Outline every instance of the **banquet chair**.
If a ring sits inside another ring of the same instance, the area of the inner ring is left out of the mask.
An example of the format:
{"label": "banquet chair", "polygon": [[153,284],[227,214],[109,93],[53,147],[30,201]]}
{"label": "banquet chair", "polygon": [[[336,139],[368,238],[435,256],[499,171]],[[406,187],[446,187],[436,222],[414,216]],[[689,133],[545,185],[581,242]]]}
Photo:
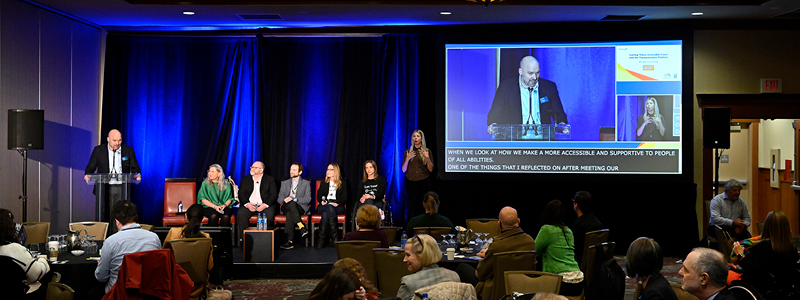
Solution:
{"label": "banquet chair", "polygon": [[47,243],[47,237],[49,234],[50,226],[50,222],[22,222],[24,227],[27,235],[27,244],[38,244]]}
{"label": "banquet chair", "polygon": [[141,228],[145,230],[150,231],[152,232],[154,229],[154,225],[144,224],[142,224],[140,223]]}
{"label": "banquet chair", "polygon": [[505,290],[506,296],[516,292],[526,294],[543,292],[548,293],[557,294],[559,293],[562,280],[562,275],[544,272],[534,271],[504,271],[505,281]]}
{"label": "banquet chair", "polygon": [[414,235],[423,234],[427,234],[433,237],[437,242],[441,242],[442,238],[442,234],[449,234],[453,233],[453,229],[449,227],[413,227]]}
{"label": "banquet chair", "polygon": [[488,233],[488,237],[491,238],[495,237],[501,234],[501,229],[497,219],[466,219],[466,228],[472,230],[472,236],[469,238],[473,239],[476,237],[475,233]]}
{"label": "banquet chair", "polygon": [[381,227],[381,228],[386,234],[387,238],[387,242],[389,246],[392,246],[397,238],[397,233],[400,229],[400,227]]}
{"label": "banquet chair", "polygon": [[587,257],[591,255],[587,255],[589,246],[601,243],[607,242],[609,234],[609,229],[600,229],[602,230],[591,231],[586,233],[583,252],[583,256],[579,266],[581,271],[585,273],[587,272],[588,264]]}
{"label": "banquet chair", "polygon": [[403,261],[404,257],[404,250],[385,248],[376,248],[371,250],[373,251],[375,266],[377,271],[378,287],[381,292],[381,297],[386,298],[390,298],[395,297],[399,289],[401,280],[403,276],[411,274]]}
{"label": "banquet chair", "polygon": [[72,300],[74,296],[75,291],[70,287],[65,284],[58,282],[50,282],[47,287],[46,300]]}
{"label": "banquet chair", "polygon": [[107,222],[76,222],[72,223],[69,223],[69,230],[79,232],[85,230],[88,235],[95,236],[95,240],[101,241],[106,239],[109,223]]}
{"label": "banquet chair", "polygon": [[732,250],[734,241],[728,232],[724,230],[718,225],[714,225],[714,229],[716,233],[716,237],[718,249],[723,255],[728,263],[732,262],[731,261],[730,254]]}
{"label": "banquet chair", "polygon": [[355,240],[348,241],[335,241],[335,247],[337,254],[337,259],[348,258],[352,258],[358,261],[364,268],[367,279],[374,283],[378,283],[377,279],[374,255],[372,253],[374,248],[379,248],[381,243],[377,241]]}
{"label": "banquet chair", "polygon": [[212,250],[212,238],[186,238],[184,239],[178,239],[167,241],[164,248],[171,249],[176,262],[188,273],[194,284],[191,295],[192,299],[207,295],[207,290],[209,274],[209,255]]}
{"label": "banquet chair", "polygon": [[8,296],[8,299],[23,299],[27,288],[23,281],[26,280],[26,273],[15,261],[11,256],[0,255],[0,270],[4,270],[0,274],[0,289],[2,289],[4,298]]}
{"label": "banquet chair", "polygon": [[506,295],[505,272],[508,271],[534,271],[537,263],[536,252],[535,250],[529,250],[525,251],[511,251],[498,253],[494,254],[495,263],[494,274],[494,284],[491,299],[499,299]]}

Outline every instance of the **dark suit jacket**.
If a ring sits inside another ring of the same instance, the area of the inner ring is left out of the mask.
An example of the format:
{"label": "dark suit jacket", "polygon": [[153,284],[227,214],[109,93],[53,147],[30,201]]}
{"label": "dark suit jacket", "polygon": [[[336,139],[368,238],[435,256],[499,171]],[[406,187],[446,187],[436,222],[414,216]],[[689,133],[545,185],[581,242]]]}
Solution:
{"label": "dark suit jacket", "polygon": [[[502,81],[497,90],[492,105],[487,117],[487,126],[493,123],[500,124],[523,124],[519,82],[519,77],[516,76],[511,80]],[[542,124],[564,123],[568,123],[567,118],[562,106],[555,82],[540,78],[538,81],[539,86],[538,90],[539,94],[540,118]]]}
{"label": "dark suit jacket", "polygon": [[[732,292],[728,290],[727,286],[726,288],[720,291],[714,298],[714,300],[736,300],[738,299]],[[702,299],[700,300],[704,300],[706,299]]]}
{"label": "dark suit jacket", "polygon": [[[273,177],[263,174],[261,179],[260,190],[261,198],[263,202],[271,207],[275,206],[277,203],[277,188]],[[253,175],[246,175],[241,181],[239,187],[239,199],[242,206],[249,202],[249,198],[254,189]]]}
{"label": "dark suit jacket", "polygon": [[585,245],[585,237],[587,232],[604,229],[601,223],[592,213],[586,213],[576,219],[574,223],[570,228],[573,231],[575,250],[574,249],[575,257],[576,262],[581,263],[583,253]]}
{"label": "dark suit jacket", "polygon": [[[306,213],[309,211],[309,204],[312,198],[310,190],[310,183],[308,180],[300,178],[297,189],[295,201],[303,208]],[[292,182],[291,183],[291,178],[281,182],[281,185],[277,200],[282,206],[284,204],[283,200],[290,195]]]}
{"label": "dark suit jacket", "polygon": [[515,228],[501,233],[501,235],[495,237],[489,247],[487,248],[485,258],[479,262],[476,269],[479,282],[476,288],[478,295],[482,295],[482,299],[488,299],[492,297],[492,293],[494,289],[495,258],[493,254],[511,251],[536,250],[534,239],[519,228]]}
{"label": "dark suit jacket", "polygon": [[[344,205],[348,204],[347,191],[347,186],[346,182],[343,178],[341,181],[341,185],[336,191],[336,202],[340,205]],[[326,183],[323,178],[320,183],[319,189],[317,193],[316,199],[319,204],[322,205],[322,197],[328,195],[329,183]]]}
{"label": "dark suit jacket", "polygon": [[[89,162],[86,167],[85,174],[96,173],[110,173],[110,167],[108,151],[108,144],[105,143],[95,147],[91,154]],[[141,170],[138,164],[133,148],[124,144],[121,145],[122,167],[122,173],[141,173]]]}

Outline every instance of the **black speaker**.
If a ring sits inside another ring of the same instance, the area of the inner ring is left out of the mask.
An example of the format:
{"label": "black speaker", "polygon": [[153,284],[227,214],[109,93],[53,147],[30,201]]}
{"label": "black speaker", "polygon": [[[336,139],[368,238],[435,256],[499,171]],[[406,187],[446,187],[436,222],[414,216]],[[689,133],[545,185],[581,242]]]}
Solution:
{"label": "black speaker", "polygon": [[42,150],[44,147],[44,110],[36,110],[8,109],[8,150],[16,149],[23,150]]}
{"label": "black speaker", "polygon": [[703,147],[709,149],[717,148],[722,149],[730,149],[730,123],[731,119],[730,114],[730,108],[716,107],[707,107],[703,109]]}

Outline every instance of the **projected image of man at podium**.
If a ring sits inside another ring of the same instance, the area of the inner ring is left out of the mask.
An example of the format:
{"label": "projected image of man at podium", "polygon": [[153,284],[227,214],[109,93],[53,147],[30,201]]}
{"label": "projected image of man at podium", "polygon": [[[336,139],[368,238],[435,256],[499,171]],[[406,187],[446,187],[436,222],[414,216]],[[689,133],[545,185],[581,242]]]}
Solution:
{"label": "projected image of man at podium", "polygon": [[538,60],[532,56],[525,56],[520,60],[519,77],[511,80],[504,80],[499,84],[490,110],[487,116],[487,133],[491,134],[495,133],[495,124],[568,124],[567,116],[563,108],[555,82],[540,78],[540,66]]}
{"label": "projected image of man at podium", "polygon": [[[93,150],[85,170],[84,180],[89,182],[91,173],[112,174],[134,174],[134,180],[141,180],[141,171],[133,148],[122,144],[121,132],[113,128],[108,134],[107,143],[96,146]],[[110,221],[110,208],[117,202],[123,200],[130,200],[130,185],[119,182],[110,182],[109,184],[101,183],[96,184],[93,193],[98,196],[99,189],[105,188],[104,199],[100,199],[104,204],[101,213],[102,218],[96,221]],[[112,233],[117,230],[111,225]]]}

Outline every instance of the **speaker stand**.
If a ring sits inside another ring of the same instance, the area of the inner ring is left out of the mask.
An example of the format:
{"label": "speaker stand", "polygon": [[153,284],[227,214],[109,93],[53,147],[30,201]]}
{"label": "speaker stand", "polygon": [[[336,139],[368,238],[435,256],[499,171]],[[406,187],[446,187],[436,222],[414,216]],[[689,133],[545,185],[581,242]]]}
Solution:
{"label": "speaker stand", "polygon": [[16,150],[22,155],[23,159],[23,163],[22,186],[22,195],[18,198],[22,200],[22,222],[27,222],[27,150],[20,150]]}
{"label": "speaker stand", "polygon": [[[719,171],[720,155],[719,148],[714,148],[715,154],[715,174],[713,190],[713,195],[718,195],[719,183]],[[724,148],[723,151],[724,153]]]}

